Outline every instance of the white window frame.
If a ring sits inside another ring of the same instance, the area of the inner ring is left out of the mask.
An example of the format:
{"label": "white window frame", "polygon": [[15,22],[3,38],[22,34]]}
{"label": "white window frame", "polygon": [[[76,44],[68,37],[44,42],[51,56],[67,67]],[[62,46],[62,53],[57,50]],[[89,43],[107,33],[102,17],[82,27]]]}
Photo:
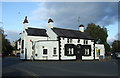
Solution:
{"label": "white window frame", "polygon": [[89,55],[90,51],[89,53],[89,49],[85,49],[85,54],[83,55]]}

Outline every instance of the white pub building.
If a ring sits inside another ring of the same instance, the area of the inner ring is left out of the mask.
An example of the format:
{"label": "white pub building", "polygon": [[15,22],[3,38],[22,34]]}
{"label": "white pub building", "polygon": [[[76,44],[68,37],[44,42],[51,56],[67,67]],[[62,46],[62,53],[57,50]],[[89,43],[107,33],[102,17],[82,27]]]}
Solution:
{"label": "white pub building", "polygon": [[93,60],[100,59],[100,56],[104,57],[105,53],[104,45],[102,44],[95,44],[95,40],[85,32],[84,31],[84,26],[82,25],[79,26],[79,30],[75,30],[59,28],[54,27],[54,21],[51,19],[48,20],[48,24],[47,29],[43,29],[35,28],[28,27],[28,22],[27,17],[26,15],[24,22],[23,21],[24,27],[24,29],[22,33],[21,40],[20,58],[20,59],[27,60],[80,60]]}

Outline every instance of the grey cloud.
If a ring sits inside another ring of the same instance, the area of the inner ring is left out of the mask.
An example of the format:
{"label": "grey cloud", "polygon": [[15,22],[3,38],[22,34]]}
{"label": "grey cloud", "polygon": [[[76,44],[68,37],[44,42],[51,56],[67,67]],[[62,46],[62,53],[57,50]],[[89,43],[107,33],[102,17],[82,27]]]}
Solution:
{"label": "grey cloud", "polygon": [[[117,22],[117,16],[118,14],[117,9],[118,11],[117,6],[118,8],[117,3],[118,2],[57,2],[59,3],[55,2],[54,3],[50,2],[51,3],[47,2],[49,3],[43,3],[39,8],[35,10],[31,18],[34,17],[36,17],[37,20],[42,20],[46,21],[47,24],[47,19],[50,17],[52,17],[56,24],[56,26],[61,27],[61,26],[67,28],[72,28],[76,29],[80,23],[85,25],[87,25],[87,24],[92,22],[98,24],[102,26],[107,26],[114,23],[116,20]],[[80,22],[79,24],[78,22],[78,18],[80,15]],[[40,19],[43,18],[45,19]]]}

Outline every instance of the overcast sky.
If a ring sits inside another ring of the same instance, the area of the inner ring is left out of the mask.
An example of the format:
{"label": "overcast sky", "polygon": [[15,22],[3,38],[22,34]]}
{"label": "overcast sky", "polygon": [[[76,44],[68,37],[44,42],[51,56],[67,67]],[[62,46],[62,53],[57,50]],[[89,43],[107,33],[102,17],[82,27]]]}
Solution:
{"label": "overcast sky", "polygon": [[22,22],[23,22],[25,16],[28,16],[29,24],[29,26],[42,28],[46,28],[47,26],[47,24],[48,18],[52,18],[54,22],[56,27],[58,27],[70,29],[74,29],[78,30],[79,23],[85,25],[86,27],[88,23],[94,23],[101,26],[101,27],[105,26],[108,30],[108,36],[109,34],[108,41],[110,43],[118,38],[118,3],[116,2],[15,2],[5,2],[7,3],[2,3],[2,14],[3,12],[2,19],[3,25],[2,25],[5,30],[6,34],[8,35],[7,38],[11,40],[11,41],[16,40],[20,37],[18,33],[19,33],[23,30],[23,26]]}

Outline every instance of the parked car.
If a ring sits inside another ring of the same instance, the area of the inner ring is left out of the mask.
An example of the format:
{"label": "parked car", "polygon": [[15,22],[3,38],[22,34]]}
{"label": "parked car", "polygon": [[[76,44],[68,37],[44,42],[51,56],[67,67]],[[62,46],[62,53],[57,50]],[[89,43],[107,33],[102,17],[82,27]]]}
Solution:
{"label": "parked car", "polygon": [[111,52],[106,52],[106,54],[104,55],[109,56],[113,56],[113,53]]}
{"label": "parked car", "polygon": [[19,57],[20,57],[20,53],[17,53],[16,56]]}
{"label": "parked car", "polygon": [[120,58],[120,52],[115,52],[115,58]]}

